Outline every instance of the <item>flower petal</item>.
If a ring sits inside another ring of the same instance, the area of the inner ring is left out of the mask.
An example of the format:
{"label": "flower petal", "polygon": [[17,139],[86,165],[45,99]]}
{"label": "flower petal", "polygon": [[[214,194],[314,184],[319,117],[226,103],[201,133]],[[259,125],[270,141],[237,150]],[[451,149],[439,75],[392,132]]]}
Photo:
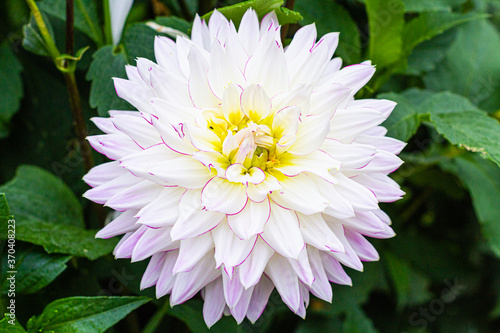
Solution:
{"label": "flower petal", "polygon": [[261,235],[264,241],[280,254],[285,257],[297,259],[305,245],[304,241],[300,232],[298,219],[294,211],[284,209],[273,203],[271,205],[271,215],[264,227],[264,231]]}

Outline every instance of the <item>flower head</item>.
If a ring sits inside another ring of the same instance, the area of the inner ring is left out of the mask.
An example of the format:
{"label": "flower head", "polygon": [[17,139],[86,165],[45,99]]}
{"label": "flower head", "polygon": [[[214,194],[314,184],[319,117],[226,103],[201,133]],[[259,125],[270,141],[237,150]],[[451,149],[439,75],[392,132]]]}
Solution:
{"label": "flower head", "polygon": [[284,48],[280,39],[280,27],[274,13],[268,14],[260,24],[254,10],[247,10],[238,29],[221,14],[215,10],[208,24],[196,17],[190,39],[178,37],[176,42],[159,36],[155,42],[156,63],[146,59],[137,59],[137,67],[127,66],[128,79],[114,79],[117,94],[140,111],[110,111],[111,118],[93,118],[94,123],[106,134],[87,138],[94,148],[114,161],[95,167],[83,179],[94,188],[84,194],[89,199],[116,210],[115,218],[98,233],[97,237],[106,238],[124,234],[114,253],[117,258],[130,258],[135,261],[151,258],[141,283],[142,289],[155,285],[158,298],[169,293],[171,305],[182,303],[201,291],[205,301],[204,316],[209,327],[225,313],[231,313],[239,323],[247,316],[251,321],[258,320],[274,287],[292,311],[304,317],[309,300],[309,292],[326,301],[333,299],[330,283],[351,284],[341,264],[361,271],[363,261],[378,260],[378,253],[365,237],[386,238],[394,235],[387,215],[379,209],[378,203],[398,200],[404,192],[387,175],[399,167],[402,161],[396,156],[405,144],[385,136],[386,130],[379,125],[388,117],[396,103],[385,100],[354,100],[353,96],[373,76],[374,68],[368,61],[341,69],[341,59],[332,57],[338,42],[338,33],[327,34],[317,41],[315,25],[306,26],[298,31],[288,47]]}

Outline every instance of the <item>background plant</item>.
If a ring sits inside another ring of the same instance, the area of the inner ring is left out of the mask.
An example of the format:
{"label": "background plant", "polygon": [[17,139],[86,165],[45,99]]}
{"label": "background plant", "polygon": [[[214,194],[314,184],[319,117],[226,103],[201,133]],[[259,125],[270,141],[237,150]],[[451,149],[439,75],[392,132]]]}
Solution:
{"label": "background plant", "polygon": [[[152,29],[150,21],[167,28],[159,31],[189,34],[194,13],[207,14],[213,9],[233,5],[220,11],[237,23],[247,6],[255,7],[260,15],[277,9],[287,39],[299,26],[316,22],[319,35],[332,31],[342,32],[337,53],[347,65],[371,59],[378,71],[358,98],[387,98],[400,103],[385,124],[391,136],[409,142],[401,156],[407,162],[393,175],[407,193],[402,201],[383,207],[392,218],[397,237],[375,244],[381,255],[381,262],[365,264],[365,273],[351,272],[353,287],[335,286],[332,305],[313,298],[305,321],[291,314],[277,295],[272,295],[265,312],[255,325],[245,322],[238,327],[231,318],[224,318],[211,329],[222,332],[272,331],[399,332],[498,332],[500,310],[500,122],[500,0],[288,0],[284,9],[280,0],[257,0],[235,5],[237,1],[135,0],[121,39],[116,47],[111,40],[108,1],[86,0],[5,0],[0,3],[0,148],[0,224],[3,240],[9,215],[16,219],[16,311],[19,331],[94,332],[208,331],[202,319],[200,298],[170,309],[167,299],[155,300],[153,289],[138,290],[145,262],[114,261],[110,254],[117,240],[96,240],[93,235],[103,224],[106,212],[80,198],[87,186],[80,180],[88,166],[103,162],[102,157],[89,153],[84,142],[85,133],[99,133],[88,121],[94,115],[106,116],[109,109],[133,109],[116,95],[110,77],[125,77],[125,64],[134,64],[137,57],[153,58],[153,36],[164,33]],[[2,241],[1,310],[7,305],[7,243]],[[0,332],[11,328],[5,319],[0,322]],[[66,3],[73,3],[73,21],[67,12]]]}

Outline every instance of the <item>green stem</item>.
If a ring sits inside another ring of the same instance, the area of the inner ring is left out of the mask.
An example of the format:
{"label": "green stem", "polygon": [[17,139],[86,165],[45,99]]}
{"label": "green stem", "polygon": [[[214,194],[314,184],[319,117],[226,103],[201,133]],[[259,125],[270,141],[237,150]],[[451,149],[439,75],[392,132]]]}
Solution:
{"label": "green stem", "polygon": [[168,300],[166,300],[163,304],[153,316],[146,325],[142,332],[143,333],[154,333],[167,313],[170,308],[170,305]]}
{"label": "green stem", "polygon": [[[288,34],[289,28],[289,24],[286,24],[283,28],[282,26],[281,37],[282,43],[284,44],[286,37]],[[287,0],[285,5],[284,7],[290,10],[293,10],[295,4],[295,0]]]}
{"label": "green stem", "polygon": [[70,101],[71,109],[73,115],[73,119],[75,124],[75,130],[78,140],[80,148],[80,152],[82,156],[85,169],[88,172],[94,165],[92,151],[88,142],[86,139],[87,135],[87,130],[85,122],[81,105],[79,90],[78,89],[74,72],[65,72],[63,74],[65,79]]}
{"label": "green stem", "polygon": [[111,21],[111,16],[109,4],[109,0],[105,0],[103,1],[104,15],[104,28],[105,42],[107,45],[111,44],[112,46],[113,42],[112,34]]}
{"label": "green stem", "polygon": [[35,1],[33,0],[26,0],[27,4],[32,12],[36,22],[39,30],[45,42],[45,46],[47,50],[54,62],[56,62],[57,57],[59,57],[60,53],[56,46],[54,41],[51,36],[43,19],[43,17]]}

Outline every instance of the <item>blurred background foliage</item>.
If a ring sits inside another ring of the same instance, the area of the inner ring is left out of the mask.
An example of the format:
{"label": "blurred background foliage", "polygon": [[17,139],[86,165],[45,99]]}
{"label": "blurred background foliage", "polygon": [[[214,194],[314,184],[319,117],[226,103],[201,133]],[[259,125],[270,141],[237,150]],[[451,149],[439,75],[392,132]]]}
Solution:
{"label": "blurred background foliage", "polygon": [[[407,192],[403,200],[382,206],[392,217],[396,238],[373,242],[381,255],[380,262],[365,264],[364,273],[348,270],[353,279],[353,287],[333,285],[334,296],[331,304],[312,298],[305,320],[293,315],[274,292],[263,315],[255,325],[245,322],[238,327],[232,318],[224,318],[211,329],[216,332],[500,332],[500,27],[500,0],[290,0],[285,4],[291,10],[279,10],[281,23],[288,23],[286,40],[301,26],[315,22],[320,36],[331,31],[341,31],[340,45],[336,53],[347,65],[370,59],[377,67],[377,74],[359,94],[359,98],[388,98],[399,103],[385,125],[389,135],[409,142],[401,156],[406,163],[392,176]],[[139,283],[147,263],[113,259],[111,252],[117,240],[95,240],[94,235],[100,224],[99,210],[80,197],[87,187],[81,180],[84,170],[63,76],[50,59],[37,25],[24,0],[2,0],[0,6],[0,185],[0,224],[3,240],[9,216],[14,215],[17,223],[16,264],[17,276],[16,297],[17,331],[92,332],[206,332],[199,298],[170,309],[166,298],[156,300],[153,289],[139,290]],[[125,63],[133,64],[138,56],[154,60],[153,41],[158,32],[144,24],[150,21],[189,34],[194,13],[206,14],[213,9],[236,4],[240,1],[136,0],[129,15],[124,33],[118,46],[109,45],[104,32],[103,1],[77,0],[75,8],[75,50],[89,46],[75,70],[85,120],[97,115],[107,116],[107,110],[133,108],[116,96],[110,77],[125,77]],[[58,49],[65,50],[65,0],[42,0],[37,3]],[[283,4],[278,0],[254,0],[246,4],[226,9],[223,14],[236,20],[245,6],[260,6],[262,14]],[[7,241],[2,241],[1,310],[8,306],[7,259]],[[10,326],[5,319],[0,322],[0,332],[9,331]],[[97,129],[88,122],[89,134],[99,133]],[[103,163],[103,158],[95,153],[95,163]]]}

